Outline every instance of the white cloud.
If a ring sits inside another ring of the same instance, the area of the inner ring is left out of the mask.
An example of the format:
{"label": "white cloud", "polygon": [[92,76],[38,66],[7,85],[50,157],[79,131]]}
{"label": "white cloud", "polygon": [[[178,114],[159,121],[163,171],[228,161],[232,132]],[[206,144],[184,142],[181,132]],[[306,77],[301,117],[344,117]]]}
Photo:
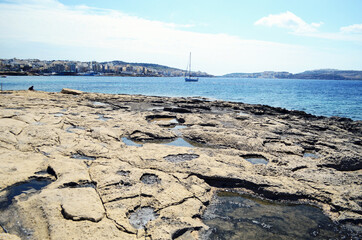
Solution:
{"label": "white cloud", "polygon": [[[293,72],[323,67],[335,67],[335,65],[319,65],[327,59],[341,59],[337,57],[331,58],[330,53],[326,54],[302,46],[253,40],[247,40],[225,34],[210,34],[187,31],[186,26],[150,20],[128,15],[119,11],[105,9],[91,8],[83,5],[74,7],[66,6],[54,0],[32,0],[20,1],[16,0],[5,3],[0,3],[0,50],[3,58],[6,52],[10,57],[21,57],[24,51],[9,48],[9,43],[18,43],[20,49],[32,54],[29,58],[37,58],[37,53],[52,53],[45,59],[95,60],[99,61],[120,59],[124,61],[157,63],[180,68],[186,68],[189,51],[193,52],[193,69],[204,71],[213,74],[223,74],[231,72],[252,72],[268,70],[285,70]],[[316,26],[310,26],[296,16],[286,21],[276,21],[280,26],[284,26],[296,32],[301,31],[313,31]],[[31,47],[40,45],[43,47],[31,49]]]}
{"label": "white cloud", "polygon": [[311,37],[323,39],[343,41],[350,41],[362,43],[362,35],[360,34],[351,35],[348,33],[362,33],[362,24],[356,24],[340,28],[340,32],[322,32],[317,29],[324,24],[323,22],[307,24],[303,19],[288,11],[280,14],[271,14],[268,16],[260,19],[253,24],[258,25],[272,27],[278,27],[287,29],[291,30],[292,34],[300,36]]}
{"label": "white cloud", "polygon": [[352,24],[354,25],[344,26],[346,27],[341,27],[341,32],[348,33],[362,33],[362,24]]}
{"label": "white cloud", "polygon": [[294,14],[294,13],[287,11],[287,12],[279,14],[271,14],[268,16],[260,19],[253,24],[257,25],[261,25],[271,27],[275,26],[277,27],[289,29],[296,33],[306,33],[317,32],[317,28],[321,26],[323,24],[322,22],[318,23],[313,23],[309,24],[307,23],[299,17]]}
{"label": "white cloud", "polygon": [[312,26],[316,28],[317,28],[323,25],[325,23],[322,22],[318,22],[320,23],[311,23]]}
{"label": "white cloud", "polygon": [[12,4],[18,4],[25,6],[29,6],[33,5],[33,6],[37,5],[39,7],[65,7],[64,5],[59,2],[55,0],[5,0],[5,2]]}

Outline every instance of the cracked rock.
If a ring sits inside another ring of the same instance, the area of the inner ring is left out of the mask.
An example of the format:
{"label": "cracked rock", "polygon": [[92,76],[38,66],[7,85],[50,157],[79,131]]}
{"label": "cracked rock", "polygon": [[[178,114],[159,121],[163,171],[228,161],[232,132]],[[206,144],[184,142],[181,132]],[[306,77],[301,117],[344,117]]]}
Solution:
{"label": "cracked rock", "polygon": [[76,189],[65,189],[65,196],[61,203],[62,213],[65,218],[75,221],[79,221],[86,220],[94,222],[98,222],[102,220],[105,215],[105,211],[101,201],[96,191],[92,188],[80,188]]}
{"label": "cracked rock", "polygon": [[[11,91],[1,95],[0,118],[0,190],[39,175],[45,168],[57,179],[35,194],[30,194],[25,197],[17,196],[10,209],[0,210],[0,225],[16,235],[21,236],[15,229],[26,229],[29,239],[98,239],[198,239],[201,231],[209,228],[200,220],[206,208],[212,204],[214,192],[221,188],[228,188],[273,200],[296,201],[319,206],[334,221],[351,224],[357,228],[362,221],[361,141],[362,137],[362,122],[341,118],[318,117],[302,112],[249,104],[191,98],[174,98],[132,95],[115,95],[94,93],[68,94],[27,91]],[[187,126],[177,131],[154,124],[150,119],[162,116],[177,118],[172,124]],[[166,139],[171,140],[178,137],[195,141],[194,147],[164,145]],[[255,157],[250,154],[262,156],[268,160],[267,164],[252,164],[242,158]],[[139,147],[129,146],[120,140],[126,137],[143,143]],[[318,154],[318,158],[303,157],[308,150]],[[11,211],[14,217],[8,218],[4,211]],[[107,116],[107,121],[100,121],[97,116]],[[17,227],[11,226],[11,219],[16,219]],[[157,105],[157,112],[149,108]],[[130,218],[135,219],[135,223],[130,223]],[[0,191],[1,198],[6,194]]]}

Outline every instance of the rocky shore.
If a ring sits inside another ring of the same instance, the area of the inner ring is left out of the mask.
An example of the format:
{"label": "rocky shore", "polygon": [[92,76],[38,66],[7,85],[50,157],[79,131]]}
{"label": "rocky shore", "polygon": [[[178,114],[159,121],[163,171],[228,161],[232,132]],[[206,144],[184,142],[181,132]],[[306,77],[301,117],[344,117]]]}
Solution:
{"label": "rocky shore", "polygon": [[362,122],[338,117],[329,118],[310,115],[299,111],[293,111],[261,105],[253,105],[196,98],[175,98],[133,95],[116,95],[89,93],[66,89],[59,93],[50,93],[34,91],[16,91],[0,92],[0,239],[199,239],[199,233],[208,229],[201,217],[217,190],[230,190],[272,200],[305,203],[320,207],[325,214],[338,223],[349,223],[359,230],[362,223]]}

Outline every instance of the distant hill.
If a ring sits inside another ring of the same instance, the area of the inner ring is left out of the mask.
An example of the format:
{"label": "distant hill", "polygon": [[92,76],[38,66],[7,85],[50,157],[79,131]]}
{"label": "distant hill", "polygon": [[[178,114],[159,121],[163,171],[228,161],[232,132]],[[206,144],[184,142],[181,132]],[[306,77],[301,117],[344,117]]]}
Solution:
{"label": "distant hill", "polygon": [[267,71],[263,71],[265,72],[249,73],[232,73],[224,75],[221,77],[239,78],[289,78],[292,74],[288,72],[281,72]]}
{"label": "distant hill", "polygon": [[112,61],[104,62],[99,63],[102,64],[106,64],[111,63],[114,65],[128,65],[136,67],[142,67],[151,68],[153,69],[165,71],[166,70],[174,70],[185,71],[180,69],[166,66],[157,64],[147,63],[135,63],[127,62],[116,60]]}
{"label": "distant hill", "polygon": [[[135,67],[143,67],[155,70],[159,72],[178,72],[182,73],[183,76],[185,72],[185,70],[180,69],[163,65],[156,64],[150,63],[134,63],[121,61],[115,60],[116,61],[104,62],[100,63],[102,64],[106,64],[111,63],[115,65],[127,65]],[[213,77],[213,75],[207,74],[209,73],[199,71],[195,72],[193,70],[192,74],[195,76],[200,77]]]}
{"label": "distant hill", "polygon": [[242,78],[267,78],[290,79],[320,79],[351,80],[362,80],[362,71],[345,70],[327,69],[321,69],[317,70],[306,71],[301,73],[294,74],[287,72],[279,72],[269,71],[254,73],[233,73],[224,75],[221,77]]}
{"label": "distant hill", "polygon": [[306,79],[326,79],[347,80],[362,80],[362,71],[343,70],[327,69],[321,69],[323,70],[319,70],[307,71],[293,75],[293,78]]}

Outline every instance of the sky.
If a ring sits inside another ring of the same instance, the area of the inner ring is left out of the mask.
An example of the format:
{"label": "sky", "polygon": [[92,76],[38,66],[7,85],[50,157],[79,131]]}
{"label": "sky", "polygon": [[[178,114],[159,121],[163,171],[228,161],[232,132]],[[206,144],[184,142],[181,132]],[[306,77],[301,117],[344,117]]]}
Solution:
{"label": "sky", "polygon": [[192,69],[216,75],[239,72],[285,71],[296,73],[308,70],[329,68],[348,70],[362,70],[362,0],[176,0],[35,0],[0,0],[0,58],[33,58],[47,60],[109,61],[116,60],[159,64],[183,69],[187,66],[189,53],[192,52]]}

